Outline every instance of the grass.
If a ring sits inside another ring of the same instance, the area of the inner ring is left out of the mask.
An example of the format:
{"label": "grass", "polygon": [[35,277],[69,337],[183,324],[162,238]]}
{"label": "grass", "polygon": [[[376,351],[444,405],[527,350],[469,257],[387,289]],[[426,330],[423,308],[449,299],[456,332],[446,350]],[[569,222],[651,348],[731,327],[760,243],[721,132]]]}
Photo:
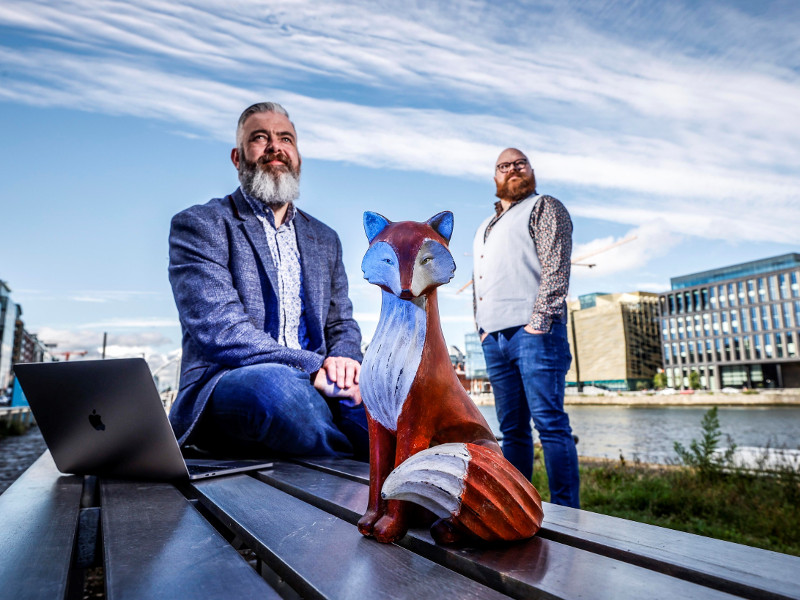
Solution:
{"label": "grass", "polygon": [[[619,461],[590,459],[580,459],[582,509],[590,511],[784,553],[800,556],[800,472],[795,464],[771,473],[747,471],[733,466],[731,455],[709,458],[716,445],[707,443],[713,437],[716,415],[704,417],[704,438],[682,457],[683,463],[676,465],[646,465],[634,460],[631,464],[621,456]],[[533,483],[545,501],[549,501],[549,491],[541,450],[536,448]]]}

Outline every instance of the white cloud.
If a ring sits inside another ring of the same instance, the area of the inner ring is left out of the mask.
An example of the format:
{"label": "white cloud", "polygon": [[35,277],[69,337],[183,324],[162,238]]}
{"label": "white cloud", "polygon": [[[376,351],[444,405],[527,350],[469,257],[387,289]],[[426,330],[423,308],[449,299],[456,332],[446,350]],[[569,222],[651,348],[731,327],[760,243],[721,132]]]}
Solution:
{"label": "white cloud", "polygon": [[[800,221],[800,85],[792,11],[754,15],[720,4],[674,5],[651,12],[631,10],[627,20],[611,18],[620,7],[599,0],[583,5],[558,3],[501,12],[480,1],[456,11],[451,3],[412,7],[376,2],[309,3],[289,0],[264,4],[248,0],[227,8],[205,0],[182,4],[71,1],[59,3],[8,0],[0,8],[0,23],[33,33],[24,47],[0,46],[0,65],[6,73],[0,97],[11,101],[160,119],[185,130],[184,135],[205,135],[230,142],[237,112],[249,102],[266,97],[285,103],[298,126],[304,156],[374,166],[486,179],[498,150],[507,144],[520,146],[531,154],[540,181],[579,188],[572,213],[647,228],[658,220],[664,237],[687,235],[713,239],[794,242]],[[601,260],[612,271],[643,264],[657,249],[648,245],[641,253],[610,253]],[[764,43],[741,49],[750,32],[771,32]],[[715,23],[713,37],[702,23]]]}

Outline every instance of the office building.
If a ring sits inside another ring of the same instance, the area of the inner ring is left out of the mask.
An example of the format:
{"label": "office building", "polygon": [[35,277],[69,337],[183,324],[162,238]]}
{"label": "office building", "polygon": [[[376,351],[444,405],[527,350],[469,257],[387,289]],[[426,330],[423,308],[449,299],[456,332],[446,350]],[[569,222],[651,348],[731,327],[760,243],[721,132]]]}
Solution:
{"label": "office building", "polygon": [[652,386],[653,377],[661,366],[661,357],[658,328],[658,295],[645,292],[616,293],[596,293],[580,296],[578,300],[569,302],[568,337],[573,360],[567,375],[567,386],[582,390],[586,385],[613,391],[623,391]]}
{"label": "office building", "polygon": [[687,388],[691,371],[698,372],[701,387],[712,389],[727,387],[800,387],[800,359],[797,346],[800,327],[800,254],[792,253],[678,277],[671,279],[671,291],[659,294],[659,306],[663,366],[670,387]]}

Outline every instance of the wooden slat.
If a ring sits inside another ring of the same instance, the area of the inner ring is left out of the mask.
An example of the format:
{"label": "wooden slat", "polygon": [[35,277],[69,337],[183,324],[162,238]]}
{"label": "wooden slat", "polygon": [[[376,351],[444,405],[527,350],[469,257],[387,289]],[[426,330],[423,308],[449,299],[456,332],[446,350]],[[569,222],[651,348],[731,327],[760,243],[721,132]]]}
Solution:
{"label": "wooden slat", "polygon": [[[539,536],[633,564],[749,598],[783,600],[800,599],[800,558],[728,542],[585,511],[544,503],[544,519]],[[326,458],[293,460],[324,472],[334,473],[367,484],[369,471],[363,463]]]}
{"label": "wooden slat", "polygon": [[49,600],[65,597],[79,516],[82,478],[60,475],[47,451],[0,496],[0,588],[0,596],[17,600],[39,598]]}
{"label": "wooden slat", "polygon": [[196,598],[200,599],[261,598],[276,598],[280,597],[172,485],[164,483],[146,483],[109,480],[101,482],[101,505],[106,591],[108,599]]}
{"label": "wooden slat", "polygon": [[[574,547],[538,537],[524,542],[493,547],[452,549],[435,545],[427,530],[413,530],[399,543],[505,593],[518,598],[545,596],[553,598],[684,598],[730,598],[727,594]],[[273,470],[259,473],[259,477],[283,489],[355,523],[366,505],[367,486],[298,465],[278,463]],[[597,586],[597,573],[603,573],[603,586]]]}
{"label": "wooden slat", "polygon": [[457,573],[401,547],[381,544],[363,538],[351,524],[246,475],[240,475],[199,482],[194,486],[203,505],[237,534],[280,576],[305,598],[363,599],[368,598],[500,598],[504,596]]}

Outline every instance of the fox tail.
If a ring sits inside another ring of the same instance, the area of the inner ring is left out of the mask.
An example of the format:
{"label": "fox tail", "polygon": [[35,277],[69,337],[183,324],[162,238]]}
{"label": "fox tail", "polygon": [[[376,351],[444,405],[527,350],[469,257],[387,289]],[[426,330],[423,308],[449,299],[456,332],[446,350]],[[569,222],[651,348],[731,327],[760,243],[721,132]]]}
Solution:
{"label": "fox tail", "polygon": [[533,536],[541,526],[543,512],[540,495],[533,485],[497,451],[476,444],[448,443],[430,448],[413,455],[396,468],[385,480],[382,490],[382,497],[387,500],[405,500],[423,506],[448,523],[452,529],[465,531],[481,539],[489,541],[506,540],[520,540]]}

